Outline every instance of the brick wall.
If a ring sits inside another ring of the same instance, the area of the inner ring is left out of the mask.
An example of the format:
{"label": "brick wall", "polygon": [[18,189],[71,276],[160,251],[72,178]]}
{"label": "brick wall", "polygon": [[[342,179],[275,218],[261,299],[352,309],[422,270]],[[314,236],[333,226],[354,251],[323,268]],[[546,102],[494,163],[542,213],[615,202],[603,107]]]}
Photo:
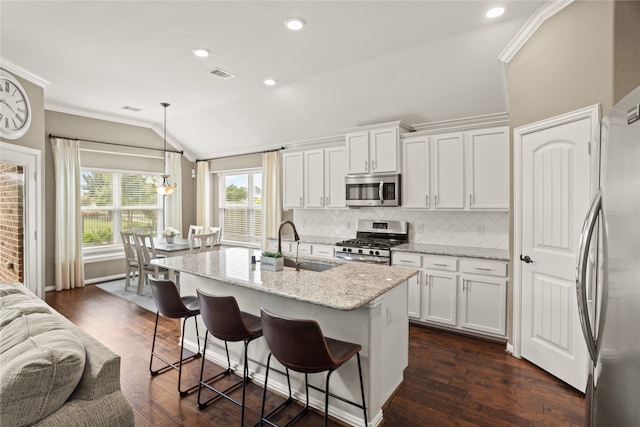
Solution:
{"label": "brick wall", "polygon": [[0,282],[24,282],[23,255],[23,235],[24,231],[23,224],[23,168],[17,165],[0,162]]}

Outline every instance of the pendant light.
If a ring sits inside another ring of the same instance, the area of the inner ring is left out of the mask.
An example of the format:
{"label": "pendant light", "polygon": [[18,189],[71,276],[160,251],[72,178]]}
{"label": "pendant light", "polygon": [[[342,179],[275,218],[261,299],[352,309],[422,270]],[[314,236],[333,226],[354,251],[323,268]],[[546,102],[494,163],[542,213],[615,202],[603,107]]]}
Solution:
{"label": "pendant light", "polygon": [[164,132],[163,136],[164,146],[163,150],[164,170],[163,168],[164,173],[162,176],[162,186],[155,185],[155,189],[158,194],[166,196],[171,194],[175,191],[177,184],[170,185],[168,180],[169,176],[167,172],[166,157],[166,110],[171,104],[164,102],[160,104],[164,109]]}

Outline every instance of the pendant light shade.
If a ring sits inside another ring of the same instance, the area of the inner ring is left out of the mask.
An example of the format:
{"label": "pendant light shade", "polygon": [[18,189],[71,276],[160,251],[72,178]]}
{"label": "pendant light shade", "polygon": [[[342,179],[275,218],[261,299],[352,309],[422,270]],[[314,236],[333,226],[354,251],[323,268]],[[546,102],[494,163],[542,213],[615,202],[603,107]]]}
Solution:
{"label": "pendant light shade", "polygon": [[169,176],[167,172],[166,155],[166,109],[171,105],[163,101],[160,105],[164,108],[164,127],[163,140],[164,144],[163,153],[164,168],[163,169],[164,173],[162,176],[162,181],[161,185],[156,185],[154,186],[157,193],[161,195],[168,195],[172,194],[175,190],[178,185],[174,183],[173,185],[169,184]]}

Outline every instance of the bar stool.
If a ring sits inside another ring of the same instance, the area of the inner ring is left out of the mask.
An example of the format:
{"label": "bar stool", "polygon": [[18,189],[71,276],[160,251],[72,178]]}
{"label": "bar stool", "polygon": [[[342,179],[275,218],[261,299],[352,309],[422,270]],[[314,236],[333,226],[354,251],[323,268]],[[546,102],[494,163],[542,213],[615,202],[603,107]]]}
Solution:
{"label": "bar stool", "polygon": [[[183,357],[186,320],[192,317],[196,326],[196,336],[199,336],[196,316],[200,313],[198,305],[198,300],[196,296],[187,296],[181,297],[176,286],[172,281],[166,280],[159,280],[149,276],[149,280],[153,298],[157,308],[156,318],[153,339],[149,369],[152,377],[172,369],[176,369],[179,373],[178,384],[178,390],[181,397],[185,396],[196,389],[198,385],[192,387],[183,391],[181,385],[182,367],[184,363],[194,360],[200,357],[200,345],[198,339],[198,353],[185,358]],[[170,362],[160,355],[155,352],[155,346],[158,324],[159,315],[170,318],[175,318],[184,319],[182,327],[182,334],[180,352],[180,359],[176,362]],[[156,370],[152,369],[154,357],[163,361],[166,365]]]}
{"label": "bar stool", "polygon": [[[359,353],[361,349],[360,345],[333,339],[324,336],[318,323],[314,320],[290,319],[279,316],[262,308],[261,315],[264,336],[271,352],[268,356],[262,403],[260,425],[264,422],[275,427],[280,427],[268,419],[286,405],[292,401],[289,369],[305,374],[306,403],[303,409],[284,425],[288,426],[303,416],[309,410],[309,387],[325,394],[324,426],[328,426],[328,406],[329,396],[339,399],[363,410],[365,427],[368,425],[360,357]],[[332,373],[355,355],[357,355],[358,369],[362,399],[362,405],[329,392],[329,382]],[[286,369],[289,392],[288,398],[265,416],[264,413],[268,378],[271,356],[275,357]],[[326,385],[324,390],[308,384],[308,374],[327,371]]]}
{"label": "bar stool", "polygon": [[[259,317],[240,311],[236,299],[232,296],[216,296],[207,294],[197,288],[198,299],[202,318],[207,328],[205,335],[203,354],[198,391],[198,408],[203,409],[219,397],[223,397],[241,407],[241,425],[244,425],[245,399],[246,385],[249,373],[247,351],[249,342],[262,336],[261,321]],[[224,341],[228,365],[226,370],[204,381],[203,380],[204,366],[208,335],[210,333],[215,337]],[[237,342],[244,341],[244,368],[241,380],[221,391],[213,387],[212,383],[232,373],[227,342]],[[205,387],[217,394],[204,402],[201,402],[201,395],[202,387]],[[238,401],[232,397],[228,393],[237,388],[242,383],[242,402]]]}

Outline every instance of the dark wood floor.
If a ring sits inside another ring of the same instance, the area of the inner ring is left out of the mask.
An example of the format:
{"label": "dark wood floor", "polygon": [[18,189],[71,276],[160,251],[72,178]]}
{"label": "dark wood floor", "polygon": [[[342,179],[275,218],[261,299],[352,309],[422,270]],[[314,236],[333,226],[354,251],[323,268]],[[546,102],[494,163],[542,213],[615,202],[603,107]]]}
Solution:
{"label": "dark wood floor", "polygon": [[[409,366],[405,372],[405,382],[384,409],[384,426],[585,426],[585,400],[583,395],[528,362],[514,358],[504,351],[504,345],[411,325],[410,337]],[[122,357],[121,374],[122,389],[134,408],[137,426],[194,426],[198,425],[227,426],[239,425],[240,409],[230,402],[221,401],[202,411],[197,409],[195,394],[180,399],[176,391],[177,372],[170,372],[154,377],[149,376],[148,366],[155,314],[90,285],[84,288],[46,294],[46,301],[61,313]],[[178,321],[162,318],[159,331],[165,350],[177,355]],[[248,389],[246,426],[255,423],[259,417],[262,388],[251,384]],[[184,380],[196,384],[201,364],[198,360],[186,366]],[[295,427],[322,426],[322,416],[313,412],[297,423]],[[221,369],[206,361],[208,375]],[[274,404],[280,396],[270,396],[270,404]]]}

